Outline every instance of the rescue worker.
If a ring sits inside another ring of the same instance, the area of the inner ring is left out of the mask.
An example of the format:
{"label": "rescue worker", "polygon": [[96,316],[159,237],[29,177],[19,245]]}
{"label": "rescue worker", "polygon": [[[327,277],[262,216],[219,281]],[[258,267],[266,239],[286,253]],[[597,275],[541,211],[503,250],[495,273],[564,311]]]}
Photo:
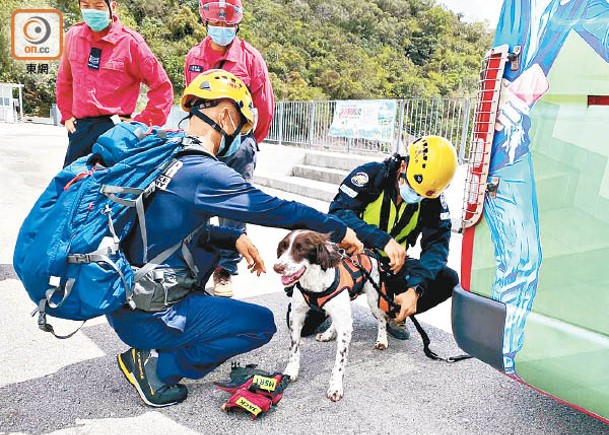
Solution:
{"label": "rescue worker", "polygon": [[[133,348],[117,356],[120,369],[146,404],[159,407],[177,403],[187,398],[187,388],[178,382],[183,378],[201,378],[232,356],[252,350],[267,343],[276,331],[272,312],[265,307],[226,298],[213,297],[198,289],[194,279],[194,272],[183,278],[184,272],[190,270],[188,257],[192,258],[198,270],[199,284],[203,285],[215,269],[219,258],[217,248],[232,248],[244,255],[252,272],[265,272],[264,262],[243,231],[232,228],[206,226],[195,235],[191,244],[192,256],[179,251],[143,280],[151,283],[152,302],[145,310],[134,295],[137,310],[124,306],[107,317],[122,341]],[[255,125],[255,116],[250,93],[242,82],[232,74],[221,70],[212,70],[199,75],[185,90],[182,100],[182,108],[189,112],[190,120],[185,143],[200,145],[203,151],[179,157],[182,165],[165,189],[155,193],[146,209],[146,226],[148,230],[148,256],[152,258],[183,239],[214,216],[231,217],[254,224],[287,228],[307,228],[331,234],[332,240],[340,243],[349,251],[362,252],[363,245],[341,220],[296,202],[289,202],[267,195],[247,182],[235,171],[217,160],[216,156],[229,156],[239,148],[242,135],[248,134]],[[125,241],[125,252],[133,265],[143,265],[144,250],[140,236]]]}
{"label": "rescue worker", "polygon": [[87,155],[98,137],[119,122],[131,118],[139,96],[141,83],[150,88],[147,94],[148,102],[144,110],[132,119],[150,125],[164,125],[170,112],[173,100],[173,87],[165,71],[148,46],[142,36],[130,29],[122,26],[116,13],[117,3],[110,0],[80,0],[79,4],[84,22],[73,25],[65,36],[65,47],[58,71],[56,85],[56,99],[58,108],[61,113],[61,122],[68,132],[69,143],[64,163],[64,167],[80,157]]}
{"label": "rescue worker", "polygon": [[[395,294],[394,302],[402,308],[395,319],[388,323],[388,332],[397,339],[407,339],[409,335],[404,323],[405,319],[412,314],[424,312],[449,298],[459,281],[458,273],[446,266],[451,232],[451,222],[448,207],[443,193],[453,178],[457,164],[456,152],[452,144],[444,138],[437,136],[426,136],[418,139],[409,145],[405,156],[395,155],[382,162],[371,162],[354,169],[343,181],[336,196],[330,206],[329,213],[341,218],[354,231],[367,248],[380,251],[387,259],[390,269],[396,276],[387,283],[389,291]],[[407,249],[414,246],[420,236],[421,253],[418,259],[407,256]]]}
{"label": "rescue worker", "polygon": [[[186,85],[190,84],[198,74],[209,69],[220,68],[230,72],[243,81],[250,90],[254,106],[258,113],[258,121],[252,132],[243,138],[240,149],[232,156],[221,158],[227,165],[241,174],[246,181],[252,182],[256,162],[256,154],[259,145],[268,135],[274,111],[274,97],[267,67],[259,51],[250,44],[237,36],[239,25],[243,17],[243,8],[241,0],[199,0],[199,12],[208,34],[201,43],[193,47],[186,56],[184,70]],[[232,297],[233,291],[231,276],[238,274],[239,255],[231,251],[224,251],[217,270],[214,274],[214,291],[217,296]],[[220,225],[229,226],[240,229],[245,229],[245,223],[230,219],[220,218]]]}

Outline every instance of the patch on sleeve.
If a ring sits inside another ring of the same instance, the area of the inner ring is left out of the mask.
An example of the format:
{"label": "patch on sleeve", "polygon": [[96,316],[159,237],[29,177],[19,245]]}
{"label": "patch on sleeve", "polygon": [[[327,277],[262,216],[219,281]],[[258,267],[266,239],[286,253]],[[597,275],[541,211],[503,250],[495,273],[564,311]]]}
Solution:
{"label": "patch on sleeve", "polygon": [[440,219],[443,220],[449,220],[450,218],[450,213],[448,212],[444,212],[440,214]]}
{"label": "patch on sleeve", "polygon": [[200,65],[190,65],[189,67],[189,71],[194,72],[199,72],[199,73],[203,71],[203,67]]}
{"label": "patch on sleeve", "polygon": [[351,198],[355,198],[357,196],[357,192],[346,185],[344,184],[342,184],[339,189],[341,191]]}
{"label": "patch on sleeve", "polygon": [[368,174],[364,172],[358,172],[351,178],[351,182],[354,186],[359,187],[363,187],[368,183],[369,179]]}
{"label": "patch on sleeve", "polygon": [[448,205],[444,194],[441,194],[439,198],[443,209],[448,209]]}

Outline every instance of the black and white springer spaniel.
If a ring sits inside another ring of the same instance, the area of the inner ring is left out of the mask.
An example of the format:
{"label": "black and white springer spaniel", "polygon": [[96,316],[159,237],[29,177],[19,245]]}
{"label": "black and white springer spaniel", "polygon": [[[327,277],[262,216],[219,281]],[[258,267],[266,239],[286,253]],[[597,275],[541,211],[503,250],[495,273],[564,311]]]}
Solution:
{"label": "black and white springer spaniel", "polygon": [[278,259],[273,269],[280,275],[283,286],[295,286],[291,304],[291,311],[289,325],[291,340],[289,360],[284,372],[293,382],[297,379],[300,367],[300,352],[301,332],[307,312],[311,306],[315,306],[325,311],[333,319],[329,329],[317,335],[316,340],[326,342],[337,338],[337,349],[335,363],[326,396],[333,401],[339,401],[343,396],[343,378],[353,327],[350,300],[363,293],[365,294],[372,313],[378,322],[378,333],[375,345],[376,349],[382,350],[388,348],[386,314],[379,306],[379,294],[360,269],[364,267],[372,280],[379,282],[378,262],[375,258],[362,254],[342,260],[337,247],[330,242],[328,235],[306,230],[293,230],[278,244],[277,255]]}

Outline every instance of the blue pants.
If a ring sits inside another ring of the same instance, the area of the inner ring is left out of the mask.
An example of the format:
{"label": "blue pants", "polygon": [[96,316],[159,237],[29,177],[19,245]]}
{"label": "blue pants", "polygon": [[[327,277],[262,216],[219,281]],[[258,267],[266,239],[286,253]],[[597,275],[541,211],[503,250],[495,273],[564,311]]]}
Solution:
{"label": "blue pants", "polygon": [[[246,181],[251,182],[253,181],[254,170],[256,165],[256,153],[258,146],[252,134],[244,137],[240,147],[234,155],[226,159],[221,159],[225,164],[241,174]],[[234,276],[238,273],[238,264],[242,257],[234,251],[228,250],[222,250],[219,266]],[[245,230],[246,224],[242,222],[224,218],[219,218],[219,225]]]}
{"label": "blue pants", "polygon": [[68,132],[69,143],[64,162],[64,168],[79,158],[87,155],[91,153],[93,145],[98,137],[110,129],[115,125],[109,116],[94,117],[77,119],[75,126],[76,130],[73,134]]}
{"label": "blue pants", "polygon": [[151,313],[124,307],[107,316],[109,323],[115,330],[122,341],[132,347],[142,349],[156,349],[159,355],[157,374],[161,381],[168,384],[174,384],[184,377],[194,379],[202,378],[229,358],[255,349],[269,342],[276,330],[273,314],[269,309],[253,304],[231,299],[213,297],[200,292],[193,292],[183,300],[163,312]]}

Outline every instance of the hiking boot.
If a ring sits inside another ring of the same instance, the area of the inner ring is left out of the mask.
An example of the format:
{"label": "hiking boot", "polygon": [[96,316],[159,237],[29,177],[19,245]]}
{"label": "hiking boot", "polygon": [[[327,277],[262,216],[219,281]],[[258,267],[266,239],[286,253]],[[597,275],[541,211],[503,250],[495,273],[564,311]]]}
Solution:
{"label": "hiking boot", "polygon": [[393,337],[399,340],[407,340],[410,338],[410,334],[405,322],[405,321],[401,322],[397,322],[392,319],[387,322],[387,332]]}
{"label": "hiking boot", "polygon": [[230,273],[222,268],[216,270],[213,274],[214,290],[214,294],[215,296],[231,298],[233,295],[232,278]]}
{"label": "hiking boot", "polygon": [[187,387],[181,384],[169,385],[162,383],[156,373],[158,357],[152,356],[150,351],[131,348],[127,351],[118,355],[117,357],[119,368],[129,382],[134,386],[142,400],[148,405],[154,407],[163,407],[176,404],[186,399],[188,392]]}

